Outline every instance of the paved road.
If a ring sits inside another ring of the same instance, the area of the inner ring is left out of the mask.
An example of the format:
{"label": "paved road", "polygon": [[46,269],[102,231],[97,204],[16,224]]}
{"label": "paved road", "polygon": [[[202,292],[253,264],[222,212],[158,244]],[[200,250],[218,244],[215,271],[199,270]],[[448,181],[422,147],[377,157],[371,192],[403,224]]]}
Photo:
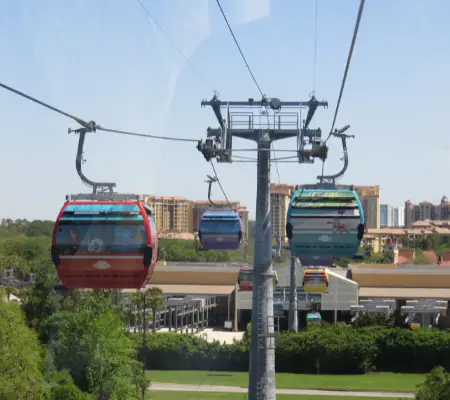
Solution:
{"label": "paved road", "polygon": [[[414,398],[414,394],[406,392],[389,392],[367,391],[352,391],[320,390],[298,389],[277,389],[277,394],[300,395],[314,395],[331,396],[354,397],[358,397],[391,398],[401,399],[402,398]],[[149,390],[162,391],[193,392],[217,392],[240,393],[248,393],[248,388],[226,386],[204,385],[175,384],[167,383],[159,383],[155,382],[150,385]]]}

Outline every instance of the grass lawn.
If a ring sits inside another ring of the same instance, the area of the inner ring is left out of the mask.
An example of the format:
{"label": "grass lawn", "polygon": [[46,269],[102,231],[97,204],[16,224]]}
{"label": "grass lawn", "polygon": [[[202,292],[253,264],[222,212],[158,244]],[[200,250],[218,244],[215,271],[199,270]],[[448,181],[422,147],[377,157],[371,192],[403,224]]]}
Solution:
{"label": "grass lawn", "polygon": [[[276,388],[309,389],[345,390],[362,391],[382,391],[415,392],[418,384],[422,383],[425,375],[417,374],[375,373],[363,375],[302,375],[296,374],[276,373]],[[248,373],[242,372],[186,371],[158,371],[146,371],[151,381],[164,383],[217,385],[230,386],[247,387],[248,383]]]}
{"label": "grass lawn", "polygon": [[[146,400],[243,400],[247,398],[247,393],[223,393],[201,392],[182,392],[160,391],[151,391],[147,393]],[[277,395],[277,399],[282,400],[305,400],[342,400],[345,398],[341,396],[332,396],[288,395]],[[374,400],[374,397],[351,397],[350,400]],[[399,400],[395,398],[383,398],[383,400]]]}

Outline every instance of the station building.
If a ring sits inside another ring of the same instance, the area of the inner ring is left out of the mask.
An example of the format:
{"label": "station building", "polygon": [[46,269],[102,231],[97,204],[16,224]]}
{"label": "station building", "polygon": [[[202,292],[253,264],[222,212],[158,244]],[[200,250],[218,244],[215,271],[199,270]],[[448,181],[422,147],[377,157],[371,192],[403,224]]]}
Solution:
{"label": "station building", "polygon": [[[331,322],[347,318],[353,306],[358,305],[361,300],[376,299],[394,299],[397,312],[409,300],[423,300],[427,299],[450,300],[450,266],[398,264],[353,264],[346,268],[328,268],[329,287],[326,293],[316,294],[304,293],[302,286],[303,269],[297,265],[297,295],[300,327],[311,307],[318,307],[324,320]],[[184,263],[180,262],[157,266],[153,275],[151,284],[146,287],[159,287],[167,297],[198,299],[204,297],[214,297],[215,308],[211,312],[211,324],[235,330],[241,330],[251,320],[252,302],[252,292],[239,290],[238,277],[242,264],[216,263]],[[289,306],[289,265],[276,267],[280,282],[274,292],[274,299],[283,302],[285,313],[281,322],[286,324]],[[439,326],[450,327],[450,317],[442,316]],[[133,290],[126,290],[123,292],[133,292]]]}

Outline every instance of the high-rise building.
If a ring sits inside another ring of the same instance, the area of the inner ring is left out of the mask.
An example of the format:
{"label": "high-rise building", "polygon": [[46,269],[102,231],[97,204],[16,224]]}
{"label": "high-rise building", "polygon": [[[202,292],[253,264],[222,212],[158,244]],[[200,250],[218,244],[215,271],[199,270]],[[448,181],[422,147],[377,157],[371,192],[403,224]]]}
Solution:
{"label": "high-rise building", "polygon": [[270,187],[271,216],[272,232],[274,236],[281,236],[287,242],[286,233],[286,217],[290,199],[295,190],[296,185],[282,184],[271,184]]}
{"label": "high-rise building", "polygon": [[393,207],[387,204],[381,204],[380,207],[380,227],[383,228],[388,227],[392,227],[393,225]]}
{"label": "high-rise building", "polygon": [[146,203],[153,209],[158,233],[183,233],[192,232],[192,223],[191,202],[184,197],[166,196],[146,196],[145,199]]}
{"label": "high-rise building", "polygon": [[169,196],[156,196],[146,195],[144,200],[153,210],[158,233],[166,237],[180,238],[185,239],[194,237],[194,233],[198,232],[201,215],[208,209],[230,209],[237,210],[242,220],[244,238],[248,231],[248,211],[245,205],[238,202],[231,202],[231,205],[226,201],[215,201],[213,207],[208,200],[192,201],[183,197]]}
{"label": "high-rise building", "polygon": [[395,207],[387,204],[380,204],[380,228],[402,227],[404,226],[404,206],[399,207]]}
{"label": "high-rise building", "polygon": [[365,220],[365,225],[366,229],[380,229],[380,188],[378,184],[374,186],[354,186],[360,198],[364,212]]}
{"label": "high-rise building", "polygon": [[393,212],[393,227],[404,227],[405,225],[405,208],[404,206],[400,206],[398,207],[394,207]]}
{"label": "high-rise building", "polygon": [[450,203],[447,197],[444,195],[441,200],[439,204],[435,205],[428,201],[423,201],[418,204],[414,204],[409,200],[405,202],[405,210],[404,212],[405,226],[410,229],[415,221],[430,219],[428,220],[450,220]]}

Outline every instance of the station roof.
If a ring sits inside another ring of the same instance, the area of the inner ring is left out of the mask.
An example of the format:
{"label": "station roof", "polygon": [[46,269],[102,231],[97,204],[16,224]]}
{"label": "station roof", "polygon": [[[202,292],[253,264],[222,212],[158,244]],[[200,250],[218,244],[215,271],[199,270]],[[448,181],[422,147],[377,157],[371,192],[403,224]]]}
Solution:
{"label": "station roof", "polygon": [[234,272],[238,273],[241,267],[246,264],[240,263],[218,263],[188,262],[167,262],[166,265],[157,265],[154,271],[187,272]]}
{"label": "station roof", "polygon": [[436,299],[450,299],[450,289],[442,288],[404,288],[382,287],[361,287],[359,290],[359,297],[378,298],[412,299],[427,299],[431,298]]}
{"label": "station roof", "polygon": [[450,266],[433,265],[403,264],[363,264],[355,265],[353,264],[349,267],[353,274],[368,274],[387,275],[385,274],[396,275],[422,274],[431,275],[450,275]]}
{"label": "station roof", "polygon": [[[429,291],[432,289],[441,289],[450,293],[450,267],[433,265],[400,265],[394,266],[393,264],[385,265],[374,265],[351,266],[351,279],[358,283],[360,290],[366,289],[385,288],[391,290],[398,288],[410,289],[418,290],[425,289]],[[429,294],[424,296],[428,298],[434,297]],[[384,296],[374,296],[378,298]],[[367,295],[360,295],[364,297]],[[446,295],[446,298],[450,295]]]}
{"label": "station roof", "polygon": [[[145,287],[148,289],[154,287],[161,289],[164,295],[188,295],[211,296],[227,296],[231,294],[235,289],[235,285],[194,285],[172,284],[150,284]],[[128,293],[137,292],[133,289],[126,289],[122,291]]]}

